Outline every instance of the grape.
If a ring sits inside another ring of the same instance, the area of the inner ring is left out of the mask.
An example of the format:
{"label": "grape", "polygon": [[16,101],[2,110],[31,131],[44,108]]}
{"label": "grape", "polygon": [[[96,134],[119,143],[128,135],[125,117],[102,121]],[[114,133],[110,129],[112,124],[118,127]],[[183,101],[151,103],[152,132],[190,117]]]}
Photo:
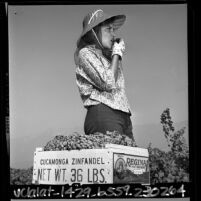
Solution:
{"label": "grape", "polygon": [[77,133],[74,133],[68,136],[60,135],[55,136],[55,138],[47,143],[44,147],[44,151],[64,150],[75,150],[88,149],[105,148],[105,144],[111,143],[114,144],[118,144],[127,146],[136,147],[136,142],[125,135],[121,134],[117,132],[116,131],[112,132],[107,131],[106,134],[105,134],[98,132],[89,135],[85,135]]}

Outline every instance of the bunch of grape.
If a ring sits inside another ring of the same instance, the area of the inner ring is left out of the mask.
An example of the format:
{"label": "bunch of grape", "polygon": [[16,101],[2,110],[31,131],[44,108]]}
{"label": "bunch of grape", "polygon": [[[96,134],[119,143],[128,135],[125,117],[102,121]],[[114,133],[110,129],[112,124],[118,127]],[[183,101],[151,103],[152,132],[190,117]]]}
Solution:
{"label": "bunch of grape", "polygon": [[78,133],[74,133],[68,136],[61,135],[55,136],[55,138],[47,143],[44,147],[44,151],[49,151],[68,150],[75,150],[88,149],[105,148],[105,144],[117,144],[126,146],[137,147],[136,142],[125,135],[121,134],[116,131],[112,132],[107,131],[106,134],[101,133],[97,132],[93,134],[87,135],[80,134]]}

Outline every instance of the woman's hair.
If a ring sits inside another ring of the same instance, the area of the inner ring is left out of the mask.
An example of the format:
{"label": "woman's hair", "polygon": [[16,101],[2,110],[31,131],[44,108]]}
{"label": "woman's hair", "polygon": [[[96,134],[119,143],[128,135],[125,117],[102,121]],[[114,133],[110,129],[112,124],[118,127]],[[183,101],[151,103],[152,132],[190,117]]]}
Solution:
{"label": "woman's hair", "polygon": [[[81,49],[89,45],[95,45],[95,47],[102,50],[104,56],[110,61],[111,61],[111,51],[107,49],[102,49],[96,38],[93,33],[91,29],[90,31],[85,34],[81,39],[77,47],[77,48],[76,52],[78,53]],[[95,27],[93,29],[97,36],[99,40],[100,43],[101,41],[101,36],[102,38],[101,31],[101,26],[110,24],[111,22],[112,24],[113,19],[108,19],[110,20],[107,20],[101,23]]]}
{"label": "woman's hair", "polygon": [[[92,30],[91,30],[88,32],[81,38],[77,48],[80,50],[81,49],[88,45],[94,45],[98,48],[100,48],[100,46]],[[93,28],[93,29],[97,36],[100,42],[101,36],[101,30],[100,32],[101,26],[99,25]]]}

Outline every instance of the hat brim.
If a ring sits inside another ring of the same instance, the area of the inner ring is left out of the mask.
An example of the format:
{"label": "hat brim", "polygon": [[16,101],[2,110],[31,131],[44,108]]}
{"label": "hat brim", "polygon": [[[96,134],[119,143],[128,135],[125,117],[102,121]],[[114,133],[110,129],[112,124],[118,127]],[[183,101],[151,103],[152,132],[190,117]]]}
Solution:
{"label": "hat brim", "polygon": [[84,30],[77,41],[77,46],[78,48],[81,39],[85,34],[93,28],[100,24],[101,23],[105,22],[106,21],[112,21],[110,22],[114,25],[114,29],[118,30],[116,29],[118,29],[125,23],[126,17],[125,15],[115,15],[113,16],[109,16],[99,20],[100,21],[96,21],[98,22],[92,25],[94,26],[89,27],[88,29]]}
{"label": "hat brim", "polygon": [[117,29],[121,27],[124,23],[126,19],[126,16],[124,15],[115,15],[117,16],[113,16],[106,20],[107,22],[107,20],[111,20],[112,24],[113,24],[115,29]]}

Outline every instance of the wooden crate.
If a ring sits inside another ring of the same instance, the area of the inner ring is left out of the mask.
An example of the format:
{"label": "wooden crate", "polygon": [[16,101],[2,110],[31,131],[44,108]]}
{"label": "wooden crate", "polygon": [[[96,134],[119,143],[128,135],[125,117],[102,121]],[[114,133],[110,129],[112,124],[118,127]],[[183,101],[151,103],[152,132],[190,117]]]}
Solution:
{"label": "wooden crate", "polygon": [[37,184],[71,184],[75,183],[86,184],[92,184],[97,183],[101,184],[110,183],[134,183],[149,184],[150,182],[149,159],[148,150],[143,148],[133,147],[111,144],[107,144],[105,148],[101,149],[87,149],[66,151],[45,151],[41,148],[36,148],[34,155],[33,175],[33,179],[32,183]]}

